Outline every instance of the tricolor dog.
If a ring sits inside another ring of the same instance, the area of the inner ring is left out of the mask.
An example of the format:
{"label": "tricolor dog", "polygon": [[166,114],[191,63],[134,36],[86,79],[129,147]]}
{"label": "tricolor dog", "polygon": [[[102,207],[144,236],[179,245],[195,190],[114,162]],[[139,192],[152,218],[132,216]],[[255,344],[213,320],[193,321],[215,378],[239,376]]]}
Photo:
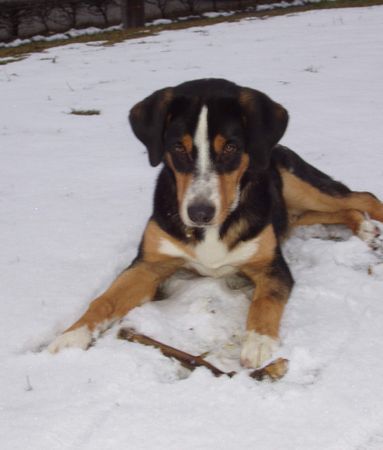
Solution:
{"label": "tricolor dog", "polygon": [[281,243],[292,226],[314,224],[344,224],[363,240],[370,242],[377,236],[378,230],[367,217],[383,222],[383,205],[374,195],[364,192],[354,192],[307,163],[291,150],[278,144],[287,127],[288,113],[283,107],[261,92],[221,79],[202,79],[158,90],[133,107],[130,113],[130,123],[137,138],[146,146],[151,166],[163,165],[155,188],[153,212],[144,231],[137,257],[103,294],[92,302],[85,314],[48,347],[52,353],[67,347],[88,348],[95,336],[123,317],[132,309],[153,299],[163,283],[180,269],[192,271],[202,276],[219,277],[241,276],[254,286],[247,322],[247,328],[241,353],[241,363],[246,367],[259,367],[270,357],[278,346],[280,322],[293,285],[293,278],[281,251]]}

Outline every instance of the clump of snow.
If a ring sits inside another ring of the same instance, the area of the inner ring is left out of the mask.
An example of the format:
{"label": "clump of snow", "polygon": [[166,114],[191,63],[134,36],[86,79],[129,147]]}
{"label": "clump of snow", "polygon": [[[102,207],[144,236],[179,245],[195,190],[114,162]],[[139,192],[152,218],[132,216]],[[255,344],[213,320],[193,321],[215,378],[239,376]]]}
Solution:
{"label": "clump of snow", "polygon": [[233,11],[213,11],[209,12],[206,12],[202,14],[204,17],[211,18],[224,17],[228,17],[235,14],[237,12]]}
{"label": "clump of snow", "polygon": [[292,2],[284,1],[274,3],[257,5],[256,9],[258,12],[271,10],[278,9],[283,9],[287,8],[303,6],[312,3],[318,3],[323,0],[293,0]]}
{"label": "clump of snow", "polygon": [[169,19],[157,19],[148,23],[147,25],[151,26],[166,25],[173,23],[173,20]]}
{"label": "clump of snow", "polygon": [[45,41],[50,42],[58,40],[66,40],[68,39],[86,35],[92,35],[100,33],[114,31],[122,29],[122,25],[118,25],[101,29],[96,27],[90,27],[83,29],[71,29],[63,33],[56,33],[48,36],[38,35],[32,37],[27,39],[16,39],[11,42],[7,43],[0,43],[0,48],[10,48],[32,43],[37,42]]}
{"label": "clump of snow", "polygon": [[[322,11],[167,32],[106,47],[82,44],[71,44],[34,54],[9,66],[0,66],[0,137],[1,141],[0,188],[1,274],[0,339],[0,424],[1,448],[14,450],[111,449],[115,448],[185,450],[194,449],[330,450],[382,449],[383,404],[381,343],[383,338],[382,255],[343,229],[319,227],[297,230],[282,248],[297,281],[282,321],[281,346],[276,355],[290,359],[290,370],[284,379],[274,384],[252,380],[238,364],[249,302],[245,292],[230,290],[223,281],[200,278],[174,282],[169,299],[147,304],[131,312],[123,322],[157,339],[196,354],[208,352],[208,360],[225,370],[240,370],[235,378],[215,378],[203,368],[190,374],[152,348],[115,339],[119,326],[110,329],[89,351],[70,349],[51,356],[45,346],[79,317],[91,301],[132,261],[151,208],[152,192],[157,171],[149,167],[145,151],[127,126],[128,108],[156,89],[200,77],[222,77],[262,90],[288,108],[291,120],[284,141],[313,165],[359,190],[368,190],[383,198],[383,165],[381,127],[383,61],[381,57],[383,6]],[[70,116],[66,111],[85,108],[103,110],[100,116]],[[321,67],[317,73],[303,70],[310,66]]]}

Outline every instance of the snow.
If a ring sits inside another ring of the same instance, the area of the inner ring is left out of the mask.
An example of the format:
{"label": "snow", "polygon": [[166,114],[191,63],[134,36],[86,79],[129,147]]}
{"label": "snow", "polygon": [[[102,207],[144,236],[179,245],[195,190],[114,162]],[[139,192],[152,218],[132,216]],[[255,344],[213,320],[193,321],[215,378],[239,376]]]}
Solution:
{"label": "snow", "polygon": [[173,20],[169,19],[165,19],[161,18],[162,19],[156,19],[152,21],[147,23],[147,27],[149,25],[153,26],[166,25],[173,23]]}
{"label": "snow", "polygon": [[30,38],[22,39],[18,38],[8,43],[0,43],[0,48],[18,47],[18,46],[32,43],[33,42],[47,41],[49,42],[59,40],[67,40],[71,38],[75,38],[81,36],[98,34],[99,33],[114,31],[123,29],[121,25],[118,25],[105,28],[90,27],[83,29],[71,29],[63,33],[56,33],[48,36],[40,35],[36,35]]}
{"label": "snow", "polygon": [[[190,374],[152,348],[116,340],[117,325],[86,352],[70,348],[52,356],[44,348],[82,313],[91,299],[104,290],[135,255],[140,236],[149,214],[156,170],[149,167],[145,151],[127,126],[128,108],[155,89],[204,76],[222,77],[262,90],[289,109],[291,120],[284,142],[313,164],[358,190],[368,190],[383,198],[383,162],[381,128],[383,62],[382,7],[327,10],[174,31],[108,46],[72,44],[33,54],[24,60],[0,67],[0,125],[1,145],[0,186],[1,268],[0,339],[0,424],[1,448],[7,450],[111,449],[224,450],[248,449],[277,450],[367,450],[383,448],[383,361],[380,354],[383,335],[383,287],[382,254],[372,252],[364,242],[342,230],[330,228],[329,239],[316,239],[328,233],[321,226],[295,233],[283,248],[297,282],[283,318],[279,355],[290,359],[290,369],[285,378],[274,384],[250,379],[238,363],[248,304],[245,293],[229,290],[223,281],[202,278],[177,282],[169,299],[132,310],[124,324],[191,353],[209,352],[209,360],[224,370],[241,370],[235,378],[215,378],[203,368]],[[72,109],[100,109],[99,116],[77,116],[69,114]]]}
{"label": "snow", "polygon": [[[105,33],[122,29],[122,25],[116,25],[104,28],[90,27],[78,29],[71,29],[62,33],[56,33],[48,36],[40,35],[36,35],[30,38],[23,39],[19,38],[7,43],[3,42],[0,42],[0,48],[10,48],[28,44],[35,42],[46,41],[50,42],[60,40],[67,40],[78,37],[88,35],[92,35],[101,33]],[[237,11],[213,11],[205,12],[200,15],[194,15],[179,17],[175,19],[167,19],[161,18],[148,21],[144,24],[147,26],[156,26],[167,25],[181,21],[185,21],[202,18],[200,16],[208,18],[228,17],[238,13],[243,13],[242,9]],[[290,2],[282,1],[283,2],[270,3],[256,6],[256,11],[260,12],[278,9],[283,9],[302,6],[320,2],[322,0],[294,0]],[[151,30],[142,30],[148,32]],[[253,10],[249,7],[249,11]]]}

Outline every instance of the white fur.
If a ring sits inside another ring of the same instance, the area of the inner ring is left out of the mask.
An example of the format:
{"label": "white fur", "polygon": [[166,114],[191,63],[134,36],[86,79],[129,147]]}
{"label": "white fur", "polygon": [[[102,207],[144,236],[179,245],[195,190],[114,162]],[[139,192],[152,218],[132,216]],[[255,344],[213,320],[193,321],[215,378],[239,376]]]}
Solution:
{"label": "white fur", "polygon": [[238,184],[236,187],[236,190],[235,197],[232,203],[229,208],[230,212],[234,211],[237,207],[239,203],[240,197],[240,189]]}
{"label": "white fur", "polygon": [[257,238],[238,244],[234,249],[229,250],[225,243],[220,239],[218,227],[210,227],[205,229],[205,236],[203,241],[197,244],[194,250],[194,256],[190,255],[174,244],[165,238],[161,239],[158,251],[163,254],[171,256],[184,258],[187,266],[195,269],[203,276],[222,277],[236,272],[235,266],[249,259],[257,252],[259,244]]}
{"label": "white fur", "polygon": [[[213,204],[215,208],[215,217],[219,217],[221,205],[219,190],[219,180],[217,174],[211,169],[210,152],[210,145],[208,135],[208,110],[206,106],[203,106],[200,112],[194,137],[194,143],[197,149],[197,162],[196,160],[197,171],[186,192],[182,203],[180,212],[183,222],[188,226],[194,226],[187,214],[188,207],[196,201],[200,201]],[[215,222],[213,217],[212,222]]]}
{"label": "white fur", "polygon": [[158,250],[159,253],[177,258],[182,258],[186,259],[189,258],[188,254],[179,247],[170,241],[165,238],[161,238],[160,241],[159,245]]}
{"label": "white fur", "polygon": [[85,350],[88,348],[92,341],[92,333],[86,325],[81,327],[64,333],[56,338],[48,347],[48,351],[51,353],[56,353],[60,351],[65,348],[69,348],[73,347],[78,348]]}
{"label": "white fur", "polygon": [[208,135],[208,108],[204,105],[201,109],[199,116],[194,138],[194,142],[196,146],[198,151],[197,160],[197,165],[200,177],[204,175],[210,170],[210,147]]}
{"label": "white fur", "polygon": [[241,242],[230,251],[224,242],[220,239],[218,227],[205,228],[205,239],[195,247],[195,261],[191,261],[191,265],[198,270],[201,274],[216,277],[223,276],[233,272],[233,266],[237,265],[251,258],[258,251],[258,239],[254,239],[247,242]]}
{"label": "white fur", "polygon": [[267,360],[271,358],[273,354],[277,349],[279,345],[279,341],[267,335],[262,335],[254,331],[248,331],[242,348],[241,355],[241,364],[245,367],[250,368],[254,368],[261,367]]}
{"label": "white fur", "polygon": [[361,224],[358,231],[358,237],[369,244],[374,242],[374,241],[379,235],[380,234],[379,229],[371,220],[367,219],[361,223]]}

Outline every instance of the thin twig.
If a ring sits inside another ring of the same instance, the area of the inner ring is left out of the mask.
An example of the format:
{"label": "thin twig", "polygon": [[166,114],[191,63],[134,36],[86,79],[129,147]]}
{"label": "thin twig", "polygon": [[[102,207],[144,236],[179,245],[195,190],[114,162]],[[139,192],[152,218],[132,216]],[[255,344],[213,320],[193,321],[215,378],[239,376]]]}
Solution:
{"label": "thin twig", "polygon": [[[197,367],[205,367],[217,377],[225,375],[231,378],[238,373],[234,371],[230,372],[224,372],[205,360],[202,356],[197,356],[189,354],[173,347],[167,345],[142,334],[136,333],[134,329],[128,328],[121,328],[118,333],[118,338],[145,345],[154,347],[158,349],[167,357],[173,358],[179,361],[181,365],[190,370],[193,370]],[[288,367],[288,359],[279,358],[261,369],[256,369],[249,374],[249,376],[257,380],[268,379],[274,381],[280,379],[286,374]]]}

